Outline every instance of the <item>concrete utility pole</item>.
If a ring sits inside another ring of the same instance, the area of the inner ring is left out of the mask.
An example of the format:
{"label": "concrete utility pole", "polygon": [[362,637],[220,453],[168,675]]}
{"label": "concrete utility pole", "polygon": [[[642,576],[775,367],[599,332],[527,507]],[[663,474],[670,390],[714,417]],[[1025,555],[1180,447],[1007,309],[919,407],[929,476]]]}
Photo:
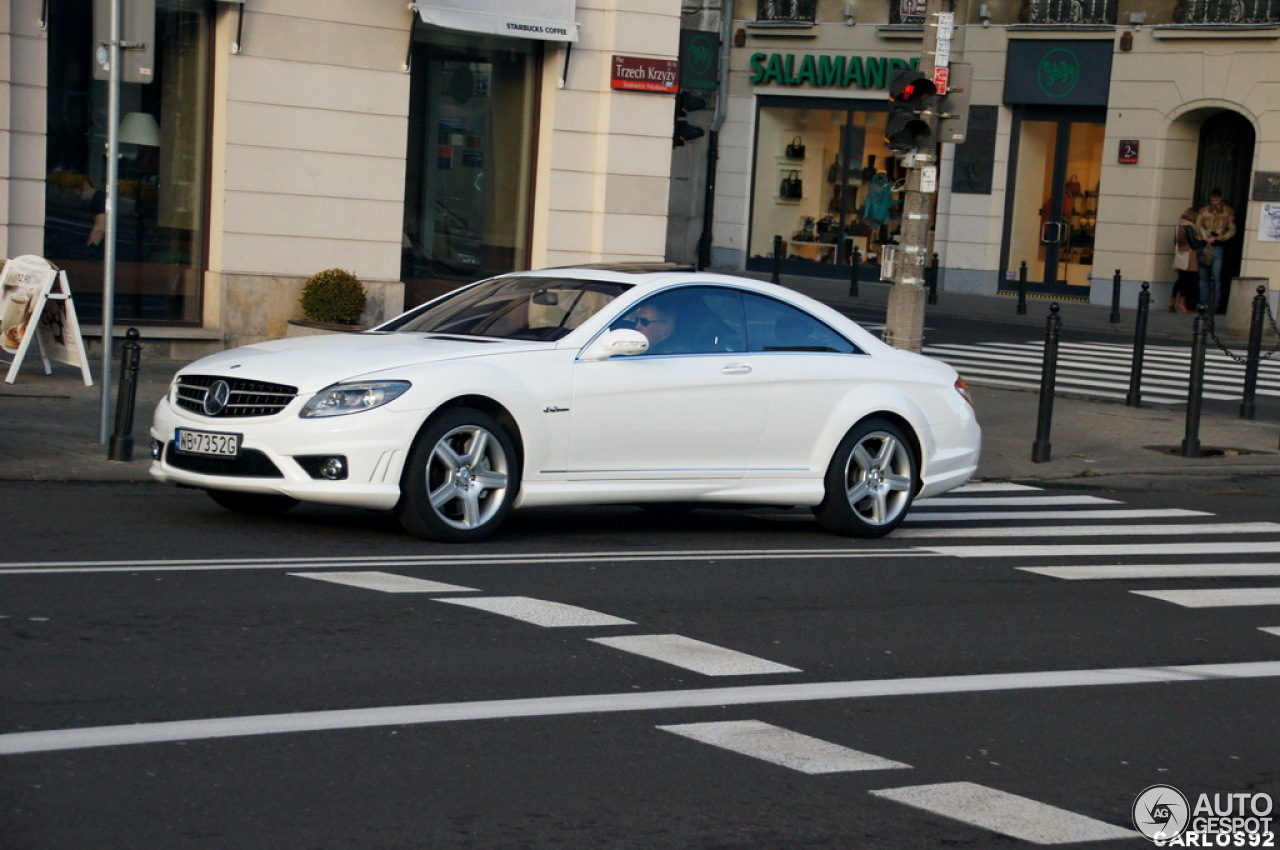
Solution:
{"label": "concrete utility pole", "polygon": [[[920,143],[913,161],[910,154],[902,157],[906,166],[906,184],[899,244],[896,251],[892,287],[889,294],[884,340],[894,347],[919,352],[922,348],[925,309],[927,298],[924,275],[928,254],[931,212],[938,181],[938,115],[932,110],[920,116],[930,128],[927,139]],[[922,55],[918,69],[927,77],[936,81],[936,68],[947,68],[953,23],[949,21],[942,27],[944,50],[943,61],[938,63],[939,33],[945,0],[927,0]]]}

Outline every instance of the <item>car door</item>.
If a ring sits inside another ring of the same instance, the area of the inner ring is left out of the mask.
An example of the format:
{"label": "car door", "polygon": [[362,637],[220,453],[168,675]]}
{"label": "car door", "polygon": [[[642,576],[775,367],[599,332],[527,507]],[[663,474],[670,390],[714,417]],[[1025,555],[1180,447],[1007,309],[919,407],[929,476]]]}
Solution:
{"label": "car door", "polygon": [[[820,434],[829,429],[837,411],[846,407],[849,396],[876,366],[858,346],[815,317],[777,299],[753,293],[743,293],[748,348],[756,366],[768,372],[773,383],[760,444],[749,463],[753,476],[784,476],[798,472],[821,472],[826,459],[814,457],[814,446]],[[852,423],[838,423],[841,432]]]}
{"label": "car door", "polygon": [[631,308],[611,328],[634,327],[649,336],[662,321],[671,325],[662,336],[653,336],[646,354],[575,363],[570,450],[570,477],[579,480],[635,479],[732,480],[742,477],[764,427],[769,391],[767,376],[745,349],[744,323],[739,291],[725,287],[695,286],[665,290]]}

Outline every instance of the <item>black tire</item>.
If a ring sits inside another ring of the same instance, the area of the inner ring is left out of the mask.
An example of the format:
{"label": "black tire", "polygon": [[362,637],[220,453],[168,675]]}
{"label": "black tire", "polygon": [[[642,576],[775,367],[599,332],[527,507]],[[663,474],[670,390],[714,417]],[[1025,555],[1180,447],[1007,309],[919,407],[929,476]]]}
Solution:
{"label": "black tire", "polygon": [[477,410],[460,408],[445,413],[429,423],[416,440],[406,463],[396,515],[402,526],[417,537],[445,542],[474,542],[491,535],[505,519],[518,490],[519,475],[516,451],[509,433],[489,415]]}
{"label": "black tire", "polygon": [[859,423],[846,434],[834,453],[825,477],[825,498],[813,511],[824,530],[838,535],[871,538],[885,536],[901,523],[909,511],[915,493],[917,474],[917,460],[910,444],[898,427],[882,419],[870,419]]}
{"label": "black tire", "polygon": [[263,516],[271,516],[283,514],[296,506],[299,500],[283,495],[220,490],[205,490],[213,501],[224,508],[238,513]]}

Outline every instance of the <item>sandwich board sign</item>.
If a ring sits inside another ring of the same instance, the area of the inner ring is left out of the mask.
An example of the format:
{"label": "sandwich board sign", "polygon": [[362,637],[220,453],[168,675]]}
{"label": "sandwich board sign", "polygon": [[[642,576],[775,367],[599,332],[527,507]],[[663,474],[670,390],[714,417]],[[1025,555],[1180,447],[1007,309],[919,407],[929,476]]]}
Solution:
{"label": "sandwich board sign", "polygon": [[0,353],[13,357],[5,378],[7,383],[14,383],[21,365],[34,341],[44,365],[45,374],[52,374],[50,359],[79,368],[86,387],[93,383],[66,272],[55,268],[46,259],[33,255],[24,255],[5,262],[0,278]]}

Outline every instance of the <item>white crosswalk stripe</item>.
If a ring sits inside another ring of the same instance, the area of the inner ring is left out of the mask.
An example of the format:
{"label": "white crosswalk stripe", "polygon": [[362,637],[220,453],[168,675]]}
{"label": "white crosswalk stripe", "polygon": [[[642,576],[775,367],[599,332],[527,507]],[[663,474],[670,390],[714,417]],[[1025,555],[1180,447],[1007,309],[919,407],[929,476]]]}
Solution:
{"label": "white crosswalk stripe", "polygon": [[873,795],[1020,840],[1045,845],[1137,838],[1137,832],[1077,814],[1023,797],[969,782],[946,783],[871,791]]}
{"label": "white crosswalk stripe", "polygon": [[799,669],[679,635],[642,635],[596,638],[590,640],[595,643],[710,676],[726,676],[797,673]]}
{"label": "white crosswalk stripe", "polygon": [[[1043,342],[924,345],[923,353],[951,363],[970,383],[998,387],[1039,390],[1041,379]],[[1059,393],[1122,401],[1128,396],[1132,361],[1132,346],[1125,343],[1060,343],[1055,385]],[[1190,343],[1186,347],[1148,345],[1144,351],[1141,389],[1143,402],[1155,405],[1181,405],[1186,401],[1190,367]],[[1204,399],[1233,401],[1241,398],[1245,366],[1216,348],[1206,352]],[[1280,397],[1280,361],[1269,357],[1260,362],[1256,395]]]}
{"label": "white crosswalk stripe", "polygon": [[811,775],[910,768],[910,765],[862,752],[755,720],[695,723],[661,726],[656,728],[684,737]]}
{"label": "white crosswalk stripe", "polygon": [[[1280,539],[1259,539],[1280,537],[1280,525],[1265,522],[1245,523],[1187,522],[1186,518],[1213,516],[1199,511],[1055,507],[1024,491],[1013,497],[969,496],[962,490],[930,502],[953,509],[914,513],[913,526],[896,532],[898,538],[912,540],[921,548],[937,554],[964,559],[1004,559],[1025,561],[1046,558],[1113,558],[1118,563],[1090,564],[1019,565],[1019,571],[1065,581],[1240,581],[1280,578]],[[1280,606],[1280,588],[1241,584],[1235,587],[1130,589],[1129,593],[1187,608],[1232,608]],[[1085,543],[1053,542],[1065,538],[1113,538],[1122,537],[1229,537],[1224,540],[1184,540],[1180,542]],[[1272,556],[1270,560],[1254,562],[1213,560],[1234,555]],[[1169,524],[1128,524],[1138,518],[1170,520]],[[952,539],[985,539],[983,544],[949,544]],[[1044,542],[1007,544],[1000,541],[1028,537]],[[1280,627],[1258,626],[1262,631],[1280,636]],[[1181,560],[1168,563],[1150,563],[1157,556]],[[965,505],[989,507],[985,511],[965,511]],[[1056,520],[1073,522],[1068,526],[1045,525]],[[1018,523],[1036,523],[1034,534]],[[991,526],[973,525],[984,522],[1000,524]],[[1023,498],[1028,509],[1018,509]]]}

